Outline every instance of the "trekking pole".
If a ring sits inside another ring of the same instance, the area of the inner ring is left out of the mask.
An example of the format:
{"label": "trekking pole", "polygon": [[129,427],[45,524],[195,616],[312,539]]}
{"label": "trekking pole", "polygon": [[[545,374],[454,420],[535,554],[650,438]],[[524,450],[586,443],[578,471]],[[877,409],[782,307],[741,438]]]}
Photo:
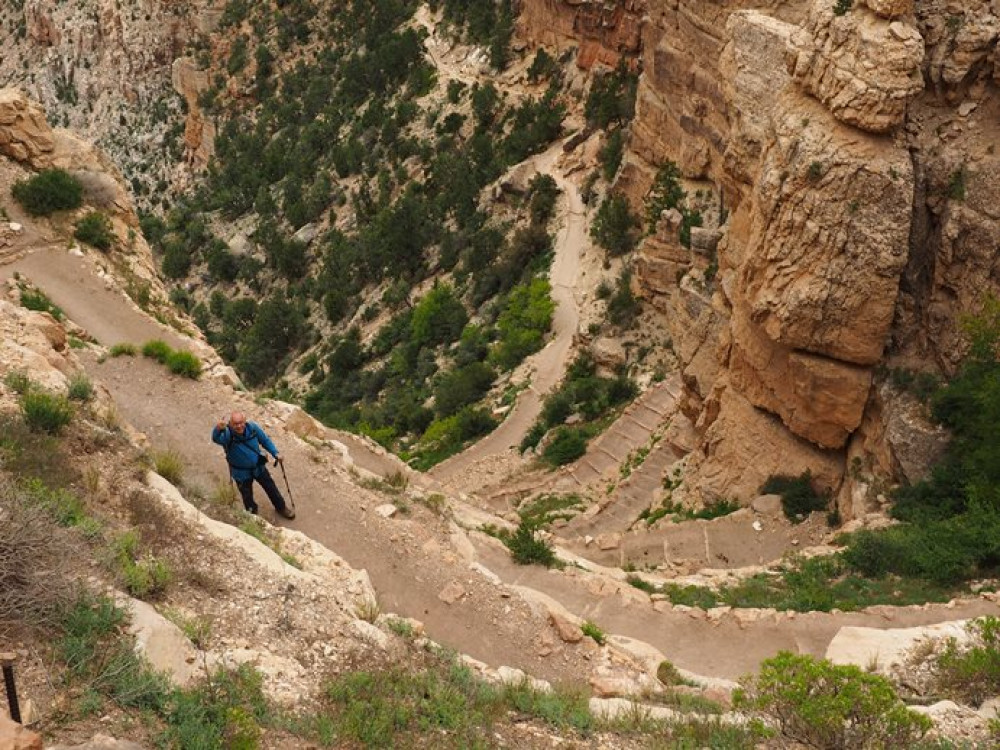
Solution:
{"label": "trekking pole", "polygon": [[295,505],[290,488],[288,481],[287,476],[284,465],[284,462],[277,459],[275,459],[275,465],[280,465],[282,470],[282,474],[286,485],[286,489],[288,493],[289,502],[293,511],[295,511]]}
{"label": "trekking pole", "polygon": [[19,724],[21,723],[21,715],[14,677],[14,671],[13,667],[16,656],[12,653],[0,653],[0,664],[3,674],[10,716],[13,721]]}

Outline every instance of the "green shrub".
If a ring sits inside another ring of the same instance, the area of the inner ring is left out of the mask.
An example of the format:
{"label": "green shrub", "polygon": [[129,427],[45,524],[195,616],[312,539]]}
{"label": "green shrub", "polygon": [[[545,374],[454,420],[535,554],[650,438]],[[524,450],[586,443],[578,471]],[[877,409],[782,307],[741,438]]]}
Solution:
{"label": "green shrub", "polygon": [[843,16],[850,10],[853,4],[853,0],[835,0],[834,9],[834,14],[838,16]]}
{"label": "green shrub", "polygon": [[758,677],[744,678],[743,687],[734,694],[735,707],[759,713],[775,723],[784,738],[815,748],[899,748],[912,746],[932,727],[932,720],[906,708],[887,679],[868,673],[853,665],[841,666],[809,656],[783,652],[763,662]]}
{"label": "green shrub", "polygon": [[72,419],[74,412],[73,406],[66,397],[39,391],[29,391],[22,396],[21,407],[26,423],[32,431],[58,435],[62,430]]}
{"label": "green shrub", "polygon": [[538,564],[547,567],[553,567],[559,565],[552,546],[544,540],[537,536],[538,527],[533,523],[522,519],[515,531],[501,534],[500,538],[509,549],[515,562],[522,565]]}
{"label": "green shrub", "polygon": [[967,705],[978,706],[986,699],[1000,694],[1000,620],[994,615],[969,622],[966,627],[971,637],[970,642],[959,646],[955,639],[950,640],[942,653],[934,659],[935,686],[941,694]]}
{"label": "green shrub", "polygon": [[5,374],[3,381],[5,385],[19,395],[23,395],[29,392],[35,385],[27,373],[22,370],[13,370]]}
{"label": "green shrub", "polygon": [[626,60],[623,56],[619,65],[614,72],[594,77],[585,105],[585,114],[589,125],[605,128],[614,123],[624,123],[633,118],[638,81],[638,76],[628,69]]}
{"label": "green shrub", "polygon": [[63,169],[49,169],[23,181],[16,182],[12,189],[12,195],[24,208],[29,214],[39,216],[48,215],[57,211],[77,208],[82,204],[83,184]]}
{"label": "green shrub", "polygon": [[189,689],[175,692],[164,713],[167,727],[160,739],[163,747],[192,748],[229,748],[233,750],[255,750],[260,746],[261,725],[269,720],[271,712],[264,694],[262,676],[252,665],[242,665],[234,669],[219,669],[209,674],[203,683]]}
{"label": "green shrub", "polygon": [[591,638],[599,645],[604,645],[606,641],[606,636],[603,630],[596,624],[588,620],[581,625],[581,629],[584,635]]}
{"label": "green shrub", "polygon": [[614,293],[608,301],[608,320],[614,325],[624,330],[633,327],[641,310],[641,303],[631,290],[631,271],[624,268],[617,282]]}
{"label": "green shrub", "polygon": [[571,493],[567,494],[543,494],[518,507],[517,512],[521,519],[538,528],[542,528],[559,519],[570,519],[582,509],[583,501],[578,495]]}
{"label": "green shrub", "polygon": [[550,328],[555,306],[550,296],[551,286],[546,279],[537,278],[526,284],[519,285],[512,290],[505,308],[499,317],[497,327],[501,338],[490,356],[502,368],[506,370],[512,369],[527,356],[541,349],[544,341],[544,335]]}
{"label": "green shrub", "polygon": [[610,132],[599,153],[599,158],[601,166],[601,173],[605,180],[610,183],[619,169],[623,157],[625,142],[624,132],[622,128],[616,128]]}
{"label": "green shrub", "polygon": [[133,596],[141,599],[154,598],[164,593],[172,579],[172,572],[166,561],[151,555],[140,556],[138,552],[139,540],[138,533],[133,530],[122,534],[114,543],[115,560],[126,590]]}
{"label": "green shrub", "polygon": [[613,256],[619,256],[634,250],[639,238],[639,222],[632,213],[626,198],[621,195],[610,195],[605,198],[597,212],[591,227],[590,234],[593,240]]}
{"label": "green shrub", "polygon": [[543,459],[552,466],[561,466],[572,462],[585,454],[587,446],[587,437],[583,431],[577,428],[561,427],[556,430],[552,439],[546,446],[542,455]]}
{"label": "green shrub", "polygon": [[112,357],[127,356],[135,356],[138,352],[137,347],[131,343],[124,342],[113,345],[109,351],[109,355]]}
{"label": "green shrub", "polygon": [[91,245],[101,250],[106,251],[110,250],[115,240],[115,236],[110,219],[100,211],[93,211],[86,214],[76,225],[74,236],[77,240]]}
{"label": "green shrub", "polygon": [[71,400],[85,402],[89,401],[93,398],[94,392],[94,387],[92,382],[86,374],[82,373],[75,373],[68,379],[68,398]]}
{"label": "green shrub", "polygon": [[187,351],[181,350],[177,351],[172,351],[168,356],[165,363],[171,373],[193,379],[198,379],[201,373],[202,368],[200,360],[193,354]]}
{"label": "green shrub", "polygon": [[22,289],[20,292],[20,304],[27,309],[42,312],[47,312],[53,316],[56,320],[62,321],[65,316],[62,310],[49,299],[47,295],[39,290]]}
{"label": "green shrub", "polygon": [[686,195],[679,182],[681,175],[680,171],[674,162],[668,160],[658,171],[653,185],[644,201],[648,233],[654,232],[663,211],[670,209],[678,209],[683,210]]}
{"label": "green shrub", "polygon": [[781,475],[774,475],[768,478],[759,490],[763,494],[777,494],[781,496],[782,509],[786,517],[793,523],[799,523],[811,512],[825,509],[829,503],[829,497],[816,492],[813,486],[811,474],[808,470],[799,476]]}
{"label": "green shrub", "polygon": [[167,343],[158,339],[154,339],[146,342],[142,347],[142,355],[156,360],[165,365],[173,351]]}
{"label": "green shrub", "polygon": [[639,576],[633,574],[627,576],[626,581],[628,583],[632,586],[640,590],[650,594],[657,593],[657,587]]}

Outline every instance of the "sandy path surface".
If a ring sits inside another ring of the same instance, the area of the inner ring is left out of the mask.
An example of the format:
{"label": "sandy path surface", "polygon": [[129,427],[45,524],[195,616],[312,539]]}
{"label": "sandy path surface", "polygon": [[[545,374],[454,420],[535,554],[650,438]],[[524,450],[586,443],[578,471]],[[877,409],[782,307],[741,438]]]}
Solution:
{"label": "sandy path surface", "polygon": [[[222,416],[239,407],[252,419],[261,421],[284,455],[299,517],[292,522],[280,522],[302,531],[343,557],[352,567],[367,570],[384,609],[421,620],[433,639],[496,666],[511,665],[552,681],[578,679],[589,670],[578,650],[563,649],[543,658],[537,654],[538,635],[550,629],[543,615],[534,613],[526,603],[472,568],[451,543],[448,523],[435,519],[423,524],[409,519],[384,519],[373,511],[388,498],[357,487],[345,478],[335,451],[317,449],[288,433],[250,398],[213,379],[194,381],[170,375],[164,368],[146,358],[118,357],[100,361],[94,352],[84,352],[81,358],[93,380],[109,390],[122,418],[147,435],[154,450],[173,448],[180,453],[186,466],[185,485],[207,497],[218,483],[225,481],[225,463],[221,450],[210,442],[211,427]],[[74,322],[94,321],[102,341],[140,341],[164,336],[160,325],[137,310],[120,295],[108,292],[91,262],[61,252],[44,251],[0,268],[0,280],[19,270],[47,293]],[[458,601],[448,605],[437,596],[451,582],[456,582],[466,591]],[[256,494],[266,518],[276,520],[259,487]],[[281,475],[275,477],[284,491]]]}

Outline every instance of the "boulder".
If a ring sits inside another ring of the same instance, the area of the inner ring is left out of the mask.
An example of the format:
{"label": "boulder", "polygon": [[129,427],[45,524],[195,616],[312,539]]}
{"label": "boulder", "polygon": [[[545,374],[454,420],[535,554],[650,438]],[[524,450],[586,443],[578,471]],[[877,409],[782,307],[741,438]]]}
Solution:
{"label": "boulder", "polygon": [[42,739],[40,735],[25,728],[7,717],[4,713],[0,711],[0,750],[42,750],[43,746]]}
{"label": "boulder", "polygon": [[51,154],[55,147],[53,132],[47,121],[44,109],[38,104],[29,100],[20,90],[12,88],[0,88],[0,153],[34,168],[42,166],[47,155]]}

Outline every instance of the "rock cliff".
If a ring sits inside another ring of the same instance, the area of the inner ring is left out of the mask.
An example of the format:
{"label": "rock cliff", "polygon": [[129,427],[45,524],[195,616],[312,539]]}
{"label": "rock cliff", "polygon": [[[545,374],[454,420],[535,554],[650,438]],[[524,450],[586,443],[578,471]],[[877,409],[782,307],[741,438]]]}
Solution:
{"label": "rock cliff", "polygon": [[[959,318],[975,308],[981,293],[1000,289],[994,261],[999,246],[996,137],[998,4],[979,1],[963,8],[944,2],[914,4],[911,0],[857,0],[842,14],[827,0],[685,3],[648,1],[641,29],[639,94],[628,153],[617,187],[639,204],[659,165],[670,159],[720,206],[721,227],[705,227],[710,243],[693,236],[690,250],[677,241],[677,217],[664,216],[657,233],[644,241],[636,257],[636,289],[660,311],[684,369],[684,421],[672,424],[667,437],[688,457],[686,487],[701,496],[750,494],[772,473],[798,473],[806,469],[839,495],[845,517],[863,513],[875,495],[859,466],[891,480],[915,480],[940,448],[940,433],[928,426],[920,408],[879,374],[896,366],[950,373],[964,352]],[[523,20],[566,32],[588,3],[526,2]],[[613,19],[625,17],[631,4],[601,3],[609,23],[602,38],[615,39]]]}
{"label": "rock cliff", "polygon": [[[220,3],[210,0],[138,0],[126,3],[107,0],[85,3],[66,3],[55,0],[26,0],[0,7],[0,24],[14,33],[4,32],[4,53],[0,58],[0,86],[16,86],[45,107],[52,123],[67,127],[108,153],[131,180],[141,202],[157,199],[165,183],[183,176],[185,104],[171,86],[172,64],[218,21]],[[194,162],[196,149],[192,149],[188,161]]]}

